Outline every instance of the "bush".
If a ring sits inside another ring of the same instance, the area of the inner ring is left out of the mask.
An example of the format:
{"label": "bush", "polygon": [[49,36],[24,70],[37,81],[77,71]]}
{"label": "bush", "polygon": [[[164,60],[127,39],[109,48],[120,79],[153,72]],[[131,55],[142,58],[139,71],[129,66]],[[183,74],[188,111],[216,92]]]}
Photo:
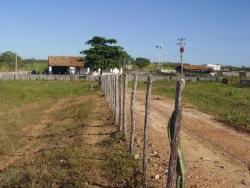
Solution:
{"label": "bush", "polygon": [[227,84],[228,84],[228,78],[223,78],[222,81],[222,83]]}

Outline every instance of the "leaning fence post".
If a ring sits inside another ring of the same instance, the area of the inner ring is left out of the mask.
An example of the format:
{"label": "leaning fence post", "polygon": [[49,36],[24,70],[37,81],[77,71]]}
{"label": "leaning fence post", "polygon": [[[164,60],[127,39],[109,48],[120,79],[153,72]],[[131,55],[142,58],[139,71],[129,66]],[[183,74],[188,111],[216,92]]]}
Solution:
{"label": "leaning fence post", "polygon": [[131,100],[131,104],[130,108],[131,114],[131,135],[130,140],[131,138],[130,143],[130,153],[133,153],[134,144],[135,132],[135,99],[136,95],[137,81],[137,76],[136,74],[132,75],[134,76],[132,89]]}
{"label": "leaning fence post", "polygon": [[182,116],[182,95],[185,85],[185,80],[181,78],[181,79],[177,81],[176,92],[175,104],[175,108],[169,121],[168,128],[168,133],[170,141],[170,155],[168,173],[167,185],[165,186],[168,188],[173,188],[174,186],[174,180],[176,176],[176,171],[178,176],[176,179],[177,181],[177,187],[184,187],[184,172],[185,174],[184,160],[182,154],[182,152],[180,146],[180,139],[179,137],[181,124]]}
{"label": "leaning fence post", "polygon": [[123,129],[124,131],[125,139],[127,139],[127,113],[126,109],[127,110],[126,106],[127,90],[127,76],[128,75],[124,74],[123,87]]}
{"label": "leaning fence post", "polygon": [[148,152],[148,133],[149,123],[150,105],[150,101],[152,85],[152,79],[150,75],[149,74],[147,81],[147,90],[146,95],[145,110],[144,127],[144,137],[143,154],[143,187],[146,188],[147,188],[147,170]]}

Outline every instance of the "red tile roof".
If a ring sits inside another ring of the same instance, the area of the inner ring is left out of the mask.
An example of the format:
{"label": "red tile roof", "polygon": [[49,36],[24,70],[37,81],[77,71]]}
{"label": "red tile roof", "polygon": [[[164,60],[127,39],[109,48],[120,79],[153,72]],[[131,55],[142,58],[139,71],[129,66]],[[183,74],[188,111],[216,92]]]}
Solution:
{"label": "red tile roof", "polygon": [[185,64],[184,63],[183,68],[187,70],[198,71],[208,71],[212,69],[206,66],[194,65],[192,65]]}

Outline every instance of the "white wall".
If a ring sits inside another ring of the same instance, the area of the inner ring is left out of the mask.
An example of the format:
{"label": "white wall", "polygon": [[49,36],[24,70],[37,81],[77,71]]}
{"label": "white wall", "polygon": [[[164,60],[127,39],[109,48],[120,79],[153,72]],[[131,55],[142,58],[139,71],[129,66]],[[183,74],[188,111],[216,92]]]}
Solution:
{"label": "white wall", "polygon": [[76,72],[76,67],[69,67],[69,73],[71,74],[75,74]]}
{"label": "white wall", "polygon": [[221,69],[221,65],[217,64],[206,64],[207,67],[211,68],[215,71],[220,71]]}
{"label": "white wall", "polygon": [[[107,71],[103,71],[102,74],[105,75],[118,74],[122,74],[123,73],[123,69],[122,68],[118,69],[119,68],[113,68],[115,69],[111,69]],[[93,70],[92,75],[97,76],[95,75],[100,75],[101,73],[101,69],[98,69],[98,71],[94,71]]]}

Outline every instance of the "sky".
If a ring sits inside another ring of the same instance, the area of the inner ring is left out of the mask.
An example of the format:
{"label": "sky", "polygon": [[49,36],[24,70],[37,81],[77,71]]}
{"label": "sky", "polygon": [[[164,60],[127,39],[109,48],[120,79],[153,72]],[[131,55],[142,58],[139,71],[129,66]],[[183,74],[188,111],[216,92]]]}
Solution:
{"label": "sky", "polygon": [[100,36],[117,39],[119,45],[123,47],[132,57],[145,57],[155,62],[158,58],[158,51],[155,46],[162,43],[162,55],[163,61],[179,62],[179,50],[177,44],[177,39],[183,36],[186,40],[184,59],[184,63],[197,64],[205,64],[209,63],[226,65],[243,66],[250,66],[250,0],[153,0],[0,0],[0,53],[8,50],[15,51],[24,58],[29,58],[46,59],[50,55],[68,55],[79,56],[80,51],[89,47],[85,45],[85,42],[95,36]]}

